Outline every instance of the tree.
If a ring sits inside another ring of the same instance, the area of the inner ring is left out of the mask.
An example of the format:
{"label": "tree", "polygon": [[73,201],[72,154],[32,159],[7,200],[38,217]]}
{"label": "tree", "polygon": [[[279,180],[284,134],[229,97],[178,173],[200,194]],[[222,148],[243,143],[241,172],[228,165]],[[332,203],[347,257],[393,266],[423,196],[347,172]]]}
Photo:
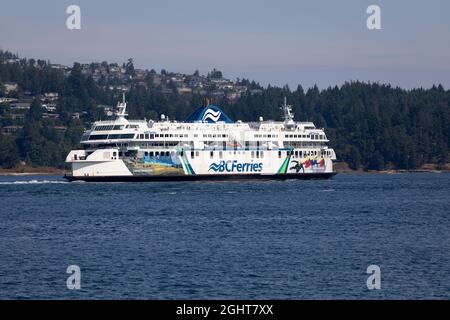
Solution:
{"label": "tree", "polygon": [[0,167],[5,168],[11,168],[15,166],[19,161],[19,157],[16,144],[15,143],[14,138],[8,136],[2,135],[0,132]]}
{"label": "tree", "polygon": [[36,98],[31,104],[29,109],[26,115],[26,120],[30,122],[34,122],[39,121],[42,117],[42,106],[38,100]]}
{"label": "tree", "polygon": [[129,58],[125,67],[125,72],[127,75],[134,76],[135,74],[135,69],[133,63],[133,59],[131,58]]}

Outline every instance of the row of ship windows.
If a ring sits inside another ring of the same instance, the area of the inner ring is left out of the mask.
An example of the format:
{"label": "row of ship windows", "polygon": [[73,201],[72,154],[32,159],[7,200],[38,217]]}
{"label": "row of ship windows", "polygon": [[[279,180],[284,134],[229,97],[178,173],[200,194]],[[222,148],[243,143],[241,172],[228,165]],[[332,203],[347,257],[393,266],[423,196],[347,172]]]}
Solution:
{"label": "row of ship windows", "polygon": [[[189,134],[140,134],[135,137],[138,139],[143,139],[166,138],[176,138],[183,137],[187,138]],[[285,138],[310,138],[316,140],[324,140],[326,136],[317,134],[315,135],[302,135],[293,134],[289,135],[285,135]],[[95,130],[96,131],[120,130],[123,129],[123,125],[111,125],[109,126],[104,126],[96,127]],[[226,134],[203,134],[203,138],[226,138],[229,136]],[[275,134],[255,134],[254,137],[257,138],[276,138],[279,136]],[[98,138],[106,135],[92,135],[93,138],[88,140],[98,139],[96,140],[107,139],[105,138]],[[116,134],[116,135],[112,134],[108,136],[120,136]],[[198,137],[198,135],[194,133],[194,137]],[[116,138],[112,138],[108,137],[108,139],[118,139]],[[133,137],[133,135],[129,135],[127,136]],[[130,125],[125,126],[128,128]]]}
{"label": "row of ship windows", "polygon": [[[135,134],[106,134],[104,135],[94,134],[89,136],[88,140],[90,141],[97,140],[108,140],[117,139],[121,140],[126,139],[131,139],[135,138]],[[152,134],[136,134],[136,139],[141,140],[152,140],[157,137],[160,136],[162,137],[164,135]],[[184,135],[180,134],[180,136],[176,135],[174,136],[177,138],[182,137],[186,137],[189,135],[185,134]],[[168,135],[169,134],[165,134],[166,138],[172,138],[173,136],[172,134]],[[209,143],[213,143],[213,141],[205,141],[203,142],[207,144]],[[256,141],[257,144],[264,142],[265,141]],[[248,143],[250,142],[246,141],[246,145],[250,144]]]}
{"label": "row of ship windows", "polygon": [[[324,155],[331,156],[331,152],[328,150],[321,152],[317,150],[309,150],[307,151],[297,150],[295,151],[278,151],[278,157],[281,158],[285,156],[289,156],[289,152],[291,156],[298,158],[310,156],[318,156],[319,154]],[[256,151],[251,151],[251,158],[263,158],[264,156],[264,151],[262,150],[258,150]],[[214,157],[216,151],[210,151],[210,158]],[[218,151],[219,158],[223,158],[223,151]],[[195,156],[199,157],[199,151],[195,151]],[[191,151],[191,158],[194,158],[194,151]],[[236,151],[234,151],[234,154],[236,154]]]}
{"label": "row of ship windows", "polygon": [[[157,138],[165,138],[182,137],[188,137],[188,134],[155,134],[154,136]],[[139,135],[142,136],[142,134]]]}
{"label": "row of ship windows", "polygon": [[[320,152],[316,150],[306,151],[297,150],[297,151],[278,151],[278,157],[281,158],[289,155],[289,152],[291,152],[291,156],[297,157],[315,156],[319,155]],[[173,150],[172,152],[166,151],[151,151],[149,152],[144,152],[144,157],[152,159],[154,158],[159,159],[174,157],[175,153]],[[251,158],[264,158],[264,151],[259,150],[257,151],[251,151]],[[199,151],[190,151],[190,155],[191,159],[201,156]],[[322,151],[322,155],[326,155],[331,156],[331,151],[327,150],[323,152]],[[213,158],[217,151],[210,151],[210,158]],[[218,151],[219,158],[223,158],[223,151]],[[177,153],[181,156],[185,155],[184,154],[183,149]],[[120,152],[119,155],[122,156],[122,152]]]}
{"label": "row of ship windows", "polygon": [[170,156],[174,157],[175,152],[164,151],[158,152],[160,151],[154,151],[156,152],[150,151],[152,152],[145,152],[144,155],[145,158],[149,157],[150,158],[155,158],[159,159],[164,158],[170,158]]}
{"label": "row of ship windows", "polygon": [[[331,156],[331,151],[327,150],[322,151],[314,150],[297,150],[295,151],[291,151],[291,156],[298,158],[299,156],[300,158],[302,157],[324,155]],[[278,154],[279,158],[281,158],[282,157],[281,152],[280,150]]]}
{"label": "row of ship windows", "polygon": [[[236,149],[234,150],[245,148],[245,150],[249,150],[251,148],[263,148],[261,149],[268,148],[264,144],[258,141],[254,144],[250,145],[247,141],[243,147],[236,144],[228,144],[224,141],[221,146],[215,142],[211,141],[212,142],[205,142],[205,148],[224,149],[222,150]],[[173,147],[182,144],[187,144],[181,141],[177,142],[164,142],[146,143],[142,143],[136,144],[143,148],[158,147]],[[293,145],[285,144],[285,147],[294,147],[298,148],[307,147],[321,147],[321,144],[309,143],[299,144]],[[193,148],[194,146],[192,142],[188,144]],[[125,145],[128,146],[128,144]]]}
{"label": "row of ship windows", "polygon": [[[319,156],[320,152],[316,150],[307,151],[298,151],[278,151],[278,157],[281,158],[289,155],[289,152],[291,152],[291,156],[297,157],[315,156]],[[174,156],[174,152],[164,151],[159,152],[159,151],[144,152],[145,157],[161,159],[160,158]],[[250,152],[251,158],[264,158],[264,151],[260,150]],[[219,158],[223,158],[223,151],[210,151],[210,158],[214,158],[215,154],[218,154]],[[193,159],[200,156],[200,151],[190,151],[190,158]],[[326,155],[330,156],[331,152],[327,150],[327,151],[321,153],[322,155]],[[183,157],[184,151],[182,149],[178,154]],[[235,155],[238,152],[234,151]]]}
{"label": "row of ship windows", "polygon": [[125,128],[128,129],[136,129],[140,127],[137,125],[104,125],[102,126],[96,126],[94,129],[94,131],[102,131],[117,130],[121,130]]}
{"label": "row of ship windows", "polygon": [[88,139],[89,140],[99,140],[116,139],[132,139],[134,138],[134,134],[110,134],[108,135],[90,135]]}
{"label": "row of ship windows", "polygon": [[257,138],[276,138],[279,136],[275,134],[255,134],[254,137]]}
{"label": "row of ship windows", "polygon": [[285,135],[285,138],[311,138],[313,140],[324,140],[326,139],[325,135],[321,135],[317,134],[313,135],[301,135],[291,134],[289,135]]}
{"label": "row of ship windows", "polygon": [[[322,140],[326,139],[324,135],[301,135],[293,134],[291,135],[285,135],[285,138],[309,138],[317,140]],[[155,134],[156,139],[157,138],[161,137],[162,138],[183,137],[188,137],[188,134]],[[203,134],[203,138],[226,138],[229,136],[226,134]],[[257,138],[278,138],[278,135],[274,134],[255,134],[254,137]],[[194,134],[195,139],[199,135],[195,134]],[[143,139],[142,136],[141,139]]]}

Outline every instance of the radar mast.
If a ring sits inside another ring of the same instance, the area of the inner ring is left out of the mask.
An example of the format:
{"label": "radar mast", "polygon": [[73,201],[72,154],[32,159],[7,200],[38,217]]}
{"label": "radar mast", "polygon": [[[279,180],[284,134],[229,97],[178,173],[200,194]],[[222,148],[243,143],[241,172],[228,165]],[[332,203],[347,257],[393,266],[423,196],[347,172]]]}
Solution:
{"label": "radar mast", "polygon": [[284,105],[280,108],[283,110],[284,122],[287,127],[290,127],[295,126],[294,117],[294,115],[292,111],[292,105],[288,105],[287,103],[287,99],[288,98],[284,97]]}
{"label": "radar mast", "polygon": [[116,115],[118,119],[124,119],[124,118],[129,115],[126,112],[127,102],[126,104],[125,97],[125,93],[123,93],[122,100],[122,102],[118,102],[117,107],[118,111],[117,109]]}

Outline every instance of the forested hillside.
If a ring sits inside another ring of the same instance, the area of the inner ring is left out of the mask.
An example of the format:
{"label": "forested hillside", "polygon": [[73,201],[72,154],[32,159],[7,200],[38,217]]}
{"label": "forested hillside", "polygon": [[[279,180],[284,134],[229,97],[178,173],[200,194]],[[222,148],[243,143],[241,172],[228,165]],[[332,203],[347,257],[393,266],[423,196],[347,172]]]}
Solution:
{"label": "forested hillside", "polygon": [[[428,163],[443,165],[449,162],[450,134],[450,91],[438,86],[427,89],[406,90],[381,84],[354,82],[322,90],[315,87],[304,90],[301,86],[295,89],[272,87],[262,88],[257,84],[244,79],[235,81],[233,85],[243,92],[232,99],[226,93],[214,97],[214,103],[220,105],[234,120],[254,121],[259,118],[279,120],[281,116],[280,107],[285,96],[293,106],[296,120],[311,120],[319,127],[324,127],[340,161],[345,161],[354,169],[414,169]],[[11,168],[22,162],[35,166],[50,166],[61,167],[68,151],[77,146],[82,131],[93,121],[107,118],[107,106],[114,106],[124,91],[128,97],[130,118],[158,119],[161,113],[173,119],[182,120],[200,104],[207,93],[199,94],[176,84],[175,75],[163,70],[159,74],[154,71],[143,72],[138,82],[131,58],[123,67],[124,73],[120,80],[101,76],[95,78],[80,65],[76,63],[70,68],[56,67],[47,61],[20,58],[8,52],[0,51],[0,98],[4,98],[0,106],[0,167]],[[204,79],[223,76],[215,70]],[[185,76],[191,82],[199,77],[198,73]],[[103,62],[102,67],[112,69],[117,66]],[[126,85],[125,90],[117,85]]]}

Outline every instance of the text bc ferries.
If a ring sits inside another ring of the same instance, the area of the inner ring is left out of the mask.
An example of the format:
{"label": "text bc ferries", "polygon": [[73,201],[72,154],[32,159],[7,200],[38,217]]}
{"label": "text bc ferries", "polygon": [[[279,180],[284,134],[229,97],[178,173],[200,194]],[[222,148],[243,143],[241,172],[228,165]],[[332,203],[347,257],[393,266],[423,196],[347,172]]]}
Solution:
{"label": "text bc ferries", "polygon": [[71,173],[64,176],[67,180],[105,181],[187,180],[240,178],[294,179],[328,178],[334,175],[333,162],[336,158],[335,151],[327,146],[328,140],[323,129],[316,128],[312,122],[294,122],[291,106],[285,102],[282,108],[284,115],[284,122],[262,121],[245,123],[241,121],[234,122],[218,107],[208,103],[195,111],[183,122],[171,121],[162,114],[160,122],[126,119],[126,103],[124,99],[118,106],[114,121],[97,121],[82,135],[81,142],[84,150],[71,150],[65,161],[71,164]]}

